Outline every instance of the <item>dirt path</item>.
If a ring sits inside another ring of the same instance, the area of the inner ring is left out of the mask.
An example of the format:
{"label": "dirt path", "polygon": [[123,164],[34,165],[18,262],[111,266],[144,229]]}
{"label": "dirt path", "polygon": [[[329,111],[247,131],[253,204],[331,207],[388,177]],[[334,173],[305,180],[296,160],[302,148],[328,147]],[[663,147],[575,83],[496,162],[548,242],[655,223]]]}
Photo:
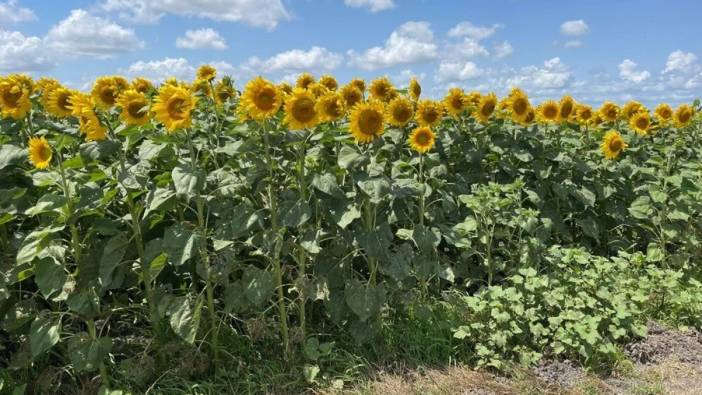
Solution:
{"label": "dirt path", "polygon": [[535,368],[516,371],[508,378],[463,367],[455,367],[439,370],[411,371],[401,374],[380,373],[375,380],[349,391],[341,392],[346,394],[391,395],[428,394],[435,395],[470,395],[570,394],[574,395],[617,394],[650,395],[659,394],[702,395],[702,334],[694,330],[682,331],[668,329],[656,324],[649,324],[649,335],[646,339],[628,346],[625,351],[631,362],[624,365],[611,377],[598,377],[587,372],[575,363],[568,361],[550,362]]}

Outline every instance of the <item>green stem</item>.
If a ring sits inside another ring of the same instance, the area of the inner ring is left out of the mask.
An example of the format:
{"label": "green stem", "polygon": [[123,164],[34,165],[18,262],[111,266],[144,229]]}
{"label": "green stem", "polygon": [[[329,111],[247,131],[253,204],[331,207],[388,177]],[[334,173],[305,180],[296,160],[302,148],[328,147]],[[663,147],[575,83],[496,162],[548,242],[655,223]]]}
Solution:
{"label": "green stem", "polygon": [[[298,254],[297,258],[298,264],[298,276],[300,289],[298,289],[299,297],[298,305],[299,324],[302,334],[302,338],[306,340],[306,300],[307,296],[305,292],[305,284],[307,260],[307,256],[304,249],[301,245],[298,245]],[[298,146],[298,185],[301,199],[305,204],[307,201],[307,188],[305,176],[305,162],[307,143],[307,139],[310,134],[308,131]],[[300,229],[299,238],[303,235],[302,229]]]}
{"label": "green stem", "polygon": [[288,322],[283,285],[283,276],[280,258],[280,246],[281,242],[277,214],[277,203],[275,194],[273,189],[274,177],[274,168],[275,164],[272,158],[269,132],[265,126],[262,131],[265,149],[265,155],[269,170],[269,181],[267,187],[268,202],[270,212],[271,230],[275,239],[273,246],[273,254],[272,258],[276,283],[278,303],[278,307],[280,318],[280,328],[283,345],[284,359],[288,360],[290,352]]}
{"label": "green stem", "polygon": [[[109,376],[106,367],[103,361],[101,361],[99,367],[100,376],[102,381],[102,385],[108,388],[110,387]],[[94,321],[92,318],[87,320],[87,324],[89,336],[93,342],[97,342],[98,338],[97,337],[96,326]]]}
{"label": "green stem", "polygon": [[[374,204],[370,201],[370,197],[365,201],[364,208],[364,219],[366,231],[371,232],[375,229],[375,208]],[[372,285],[376,285],[377,279],[376,280],[377,274],[377,264],[375,258],[371,257],[367,257],[369,266],[369,283]]]}
{"label": "green stem", "polygon": [[419,216],[419,221],[422,228],[424,225],[425,200],[426,187],[424,173],[424,155],[420,153],[419,156],[419,176],[420,182],[422,189],[420,193]]}

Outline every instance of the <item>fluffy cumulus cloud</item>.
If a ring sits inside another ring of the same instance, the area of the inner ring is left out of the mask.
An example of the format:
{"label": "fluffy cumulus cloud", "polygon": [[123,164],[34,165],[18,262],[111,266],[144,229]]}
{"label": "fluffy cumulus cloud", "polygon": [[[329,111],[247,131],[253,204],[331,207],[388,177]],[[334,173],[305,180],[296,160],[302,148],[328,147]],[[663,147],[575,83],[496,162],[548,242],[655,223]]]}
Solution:
{"label": "fluffy cumulus cloud", "polygon": [[290,15],[281,0],[107,0],[101,5],[105,11],[118,13],[123,18],[142,23],[155,23],[167,14],[171,14],[183,16],[193,16],[217,21],[236,22],[243,22],[253,26],[262,27],[273,30],[281,21],[289,19]]}
{"label": "fluffy cumulus cloud", "polygon": [[104,59],[119,54],[143,48],[144,43],[138,39],[133,30],[125,28],[106,19],[93,15],[82,9],[72,10],[69,16],[50,29],[45,39],[47,46],[61,55],[84,56],[93,56]]}
{"label": "fluffy cumulus cloud", "polygon": [[450,37],[468,37],[478,41],[483,40],[490,37],[496,33],[497,29],[501,27],[498,23],[491,26],[479,26],[475,25],[468,21],[464,21],[459,23],[451,29],[449,30],[448,35]]}
{"label": "fluffy cumulus cloud", "polygon": [[0,30],[0,71],[5,72],[18,72],[41,71],[49,69],[54,65],[52,58],[46,52],[44,48],[42,39],[33,36],[27,37],[19,32]]}
{"label": "fluffy cumulus cloud", "polygon": [[20,6],[17,0],[11,0],[4,2],[0,2],[0,26],[36,20],[36,15],[31,9]]}
{"label": "fluffy cumulus cloud", "polygon": [[665,69],[664,69],[663,73],[682,72],[687,72],[692,71],[696,67],[697,57],[695,54],[688,52],[684,52],[681,50],[676,50],[670,54],[667,60]]}
{"label": "fluffy cumulus cloud", "polygon": [[560,28],[561,34],[568,36],[581,36],[585,34],[589,31],[589,27],[584,20],[570,20],[572,21],[567,21],[562,24]]}
{"label": "fluffy cumulus cloud", "polygon": [[148,78],[157,81],[162,81],[171,77],[175,77],[179,79],[188,80],[192,79],[196,71],[195,67],[191,65],[187,59],[183,58],[164,58],[166,59],[151,61],[139,61],[131,65],[123,72],[131,76],[139,76]]}
{"label": "fluffy cumulus cloud", "polygon": [[539,92],[563,88],[567,86],[571,79],[572,74],[568,66],[563,63],[559,57],[555,57],[544,62],[542,66],[528,66],[523,68],[513,76],[508,78],[506,86],[519,86]]}
{"label": "fluffy cumulus cloud", "polygon": [[618,65],[619,74],[622,79],[638,84],[650,78],[651,74],[649,71],[643,70],[638,70],[638,65],[630,59],[626,59]]}
{"label": "fluffy cumulus cloud", "polygon": [[389,9],[394,7],[395,5],[393,0],[344,0],[344,2],[347,6],[359,8],[360,7],[364,7],[368,8],[372,12],[377,12]]}
{"label": "fluffy cumulus cloud", "polygon": [[383,46],[372,47],[361,53],[351,50],[348,54],[352,66],[365,70],[374,70],[401,65],[420,63],[435,60],[438,56],[438,46],[434,39],[434,34],[429,23],[425,22],[410,21],[403,24],[393,31]]}
{"label": "fluffy cumulus cloud", "polygon": [[265,73],[313,71],[330,71],[336,69],[341,63],[343,59],[343,55],[329,51],[325,48],[315,46],[308,50],[295,49],[279,53],[267,59],[262,59],[258,57],[254,57],[250,58],[242,65],[242,69],[250,73]]}
{"label": "fluffy cumulus cloud", "polygon": [[495,58],[500,59],[505,58],[513,54],[514,50],[511,44],[507,41],[503,41],[494,45],[493,53],[494,53]]}
{"label": "fluffy cumulus cloud", "polygon": [[228,48],[226,41],[218,32],[210,28],[205,29],[191,30],[187,30],[184,36],[176,38],[176,47],[188,49],[207,49],[224,50]]}
{"label": "fluffy cumulus cloud", "polygon": [[441,83],[447,83],[463,81],[474,79],[481,75],[481,71],[475,63],[469,61],[467,62],[443,62],[440,64],[435,77],[436,82]]}

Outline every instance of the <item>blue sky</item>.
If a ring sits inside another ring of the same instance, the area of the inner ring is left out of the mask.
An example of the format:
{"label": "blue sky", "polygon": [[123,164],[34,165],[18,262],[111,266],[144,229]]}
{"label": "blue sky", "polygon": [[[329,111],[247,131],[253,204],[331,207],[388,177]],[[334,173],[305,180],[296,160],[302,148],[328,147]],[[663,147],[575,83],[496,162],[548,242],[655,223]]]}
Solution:
{"label": "blue sky", "polygon": [[594,0],[588,1],[504,0],[500,1],[460,0],[37,0],[0,0],[0,74],[18,71],[53,76],[76,88],[87,89],[95,76],[118,73],[131,77],[141,75],[157,80],[173,75],[189,80],[198,65],[209,62],[241,83],[259,73],[275,80],[289,80],[304,69],[318,75],[330,73],[345,81],[357,75],[368,79],[384,74],[401,86],[413,75],[420,77],[428,96],[441,96],[449,86],[504,94],[513,85],[522,86],[536,100],[570,93],[580,100],[597,104],[606,98],[622,102],[633,97],[651,104],[660,101],[679,103],[702,96],[702,44],[699,17],[702,13],[701,0]]}

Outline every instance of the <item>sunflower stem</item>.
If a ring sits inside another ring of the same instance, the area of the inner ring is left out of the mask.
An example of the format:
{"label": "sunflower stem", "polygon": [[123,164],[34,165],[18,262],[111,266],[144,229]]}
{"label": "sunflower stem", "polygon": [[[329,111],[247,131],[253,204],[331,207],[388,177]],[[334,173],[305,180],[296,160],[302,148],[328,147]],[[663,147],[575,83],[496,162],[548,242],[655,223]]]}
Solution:
{"label": "sunflower stem", "polygon": [[[298,266],[298,288],[299,299],[298,304],[299,324],[302,335],[302,339],[306,339],[306,300],[307,296],[305,292],[305,286],[307,259],[306,253],[300,242],[298,246],[297,256]],[[305,161],[307,145],[307,140],[311,133],[306,130],[304,137],[298,146],[297,154],[298,158],[298,185],[300,193],[300,198],[305,205],[307,202],[307,187],[305,175]],[[301,228],[298,237],[302,238],[302,230]]]}

